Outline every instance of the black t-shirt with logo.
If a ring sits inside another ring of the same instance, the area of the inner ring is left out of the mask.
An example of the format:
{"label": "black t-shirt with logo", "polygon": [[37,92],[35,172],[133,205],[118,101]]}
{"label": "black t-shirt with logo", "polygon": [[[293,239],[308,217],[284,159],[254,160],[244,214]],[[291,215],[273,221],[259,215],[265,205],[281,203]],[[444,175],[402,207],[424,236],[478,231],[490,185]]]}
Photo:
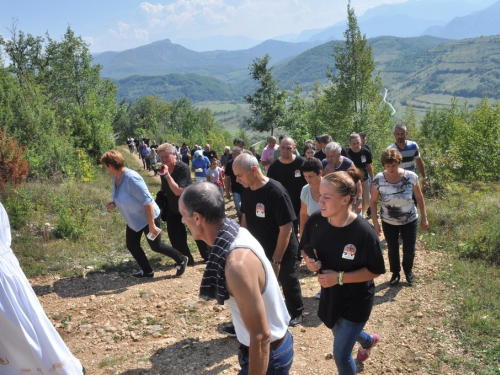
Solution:
{"label": "black t-shirt with logo", "polygon": [[357,168],[363,171],[364,175],[363,182],[368,178],[367,164],[372,164],[372,156],[370,151],[366,148],[362,147],[359,152],[355,152],[350,148],[347,149],[347,157],[352,160]]}
{"label": "black t-shirt with logo", "polygon": [[[279,182],[270,179],[265,185],[255,191],[248,188],[243,188],[242,197],[241,212],[245,214],[248,231],[260,242],[267,256],[271,260],[275,250],[279,233],[279,227],[288,223],[293,222],[296,218],[288,193],[285,189]],[[284,257],[296,255],[298,245],[296,236],[291,235],[288,246],[285,252]]]}
{"label": "black t-shirt with logo", "polygon": [[284,186],[288,193],[292,202],[296,215],[300,212],[301,204],[300,196],[302,189],[307,183],[302,174],[301,167],[306,158],[300,156],[297,156],[294,161],[288,164],[282,163],[279,159],[273,162],[268,169],[267,176],[268,177],[280,182]]}
{"label": "black t-shirt with logo", "polygon": [[[306,245],[312,245],[316,252],[324,270],[329,270],[349,272],[358,270],[365,267],[374,274],[382,274],[386,273],[380,242],[373,228],[365,219],[358,217],[350,224],[344,227],[335,227],[329,224],[327,218],[322,217],[320,212],[315,212],[307,220],[299,247],[301,250]],[[373,304],[375,289],[374,280],[357,283],[346,283],[328,288],[321,288],[321,296],[318,309],[318,316],[328,328],[332,329],[340,317],[356,323],[366,322],[370,315]]]}

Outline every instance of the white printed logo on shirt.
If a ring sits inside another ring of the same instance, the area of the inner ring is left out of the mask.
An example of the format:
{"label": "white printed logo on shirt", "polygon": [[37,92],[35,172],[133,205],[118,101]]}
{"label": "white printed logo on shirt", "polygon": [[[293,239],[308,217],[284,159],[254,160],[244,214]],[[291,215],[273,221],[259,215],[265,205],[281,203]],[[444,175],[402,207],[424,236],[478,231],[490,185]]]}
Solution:
{"label": "white printed logo on shirt", "polygon": [[356,248],[353,244],[349,244],[345,246],[344,249],[342,257],[344,259],[353,260],[355,256],[356,252]]}
{"label": "white printed logo on shirt", "polygon": [[265,218],[265,206],[261,203],[257,203],[256,208],[256,216],[259,217]]}
{"label": "white printed logo on shirt", "polygon": [[295,173],[295,177],[298,178],[296,177],[301,177],[301,171],[300,170],[296,170]]}
{"label": "white printed logo on shirt", "polygon": [[366,163],[366,156],[364,155],[361,156],[361,161],[362,163]]}

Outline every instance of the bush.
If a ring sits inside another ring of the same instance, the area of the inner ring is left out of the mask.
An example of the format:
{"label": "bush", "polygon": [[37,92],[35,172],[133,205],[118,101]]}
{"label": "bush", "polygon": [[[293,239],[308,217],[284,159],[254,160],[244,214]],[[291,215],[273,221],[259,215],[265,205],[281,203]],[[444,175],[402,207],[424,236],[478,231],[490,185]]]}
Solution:
{"label": "bush", "polygon": [[32,212],[33,206],[26,191],[22,189],[17,190],[9,189],[7,196],[4,202],[4,205],[9,217],[10,224],[13,228],[18,230],[26,224],[28,218]]}
{"label": "bush", "polygon": [[0,127],[0,193],[6,198],[10,189],[7,187],[15,188],[25,180],[28,172],[28,163],[26,157],[26,150],[15,139],[10,137],[4,129]]}

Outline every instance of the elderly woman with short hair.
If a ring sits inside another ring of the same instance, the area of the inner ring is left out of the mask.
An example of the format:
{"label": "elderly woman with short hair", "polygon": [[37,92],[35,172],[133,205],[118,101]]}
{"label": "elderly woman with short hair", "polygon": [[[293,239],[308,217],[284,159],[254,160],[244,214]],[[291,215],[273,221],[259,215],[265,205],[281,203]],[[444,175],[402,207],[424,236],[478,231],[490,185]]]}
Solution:
{"label": "elderly woman with short hair", "polygon": [[381,229],[377,219],[377,204],[380,197],[381,203],[380,215],[382,222],[382,227],[387,244],[390,269],[392,276],[389,285],[394,286],[400,282],[400,273],[399,236],[401,235],[403,246],[403,259],[402,266],[409,284],[414,282],[413,266],[415,255],[415,249],[418,225],[418,212],[412,197],[414,194],[421,217],[421,230],[427,230],[429,226],[424,199],[418,181],[418,176],[413,172],[401,168],[402,157],[397,149],[392,148],[384,151],[381,156],[381,162],[385,169],[374,177],[371,189],[371,212],[373,225],[378,236],[381,236]]}
{"label": "elderly woman with short hair", "polygon": [[187,264],[188,258],[172,247],[161,242],[161,229],[160,210],[151,195],[142,177],[136,172],[125,167],[123,156],[118,151],[112,150],[103,154],[100,160],[105,166],[108,173],[114,176],[113,183],[113,200],[105,205],[110,211],[117,207],[126,222],[126,246],[141,268],[141,270],[131,275],[136,278],[150,278],[154,277],[154,272],[140,243],[142,235],[150,233],[155,239],[146,238],[152,250],[172,258],[176,262],[177,276],[181,276],[185,271]]}

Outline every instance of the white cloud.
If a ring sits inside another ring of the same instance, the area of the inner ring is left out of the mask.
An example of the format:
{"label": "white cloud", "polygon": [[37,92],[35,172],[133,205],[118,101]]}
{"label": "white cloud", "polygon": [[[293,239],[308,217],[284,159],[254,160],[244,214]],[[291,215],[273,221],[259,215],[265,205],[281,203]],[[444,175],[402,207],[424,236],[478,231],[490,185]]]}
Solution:
{"label": "white cloud", "polygon": [[[166,0],[157,4],[143,2],[136,8],[130,21],[118,21],[115,27],[108,30],[117,45],[126,40],[131,44],[138,45],[161,39],[192,38],[200,38],[218,35],[225,35],[229,36],[242,35],[261,40],[288,33],[299,33],[304,30],[331,26],[335,23],[346,18],[348,0],[190,0]],[[358,16],[367,9],[385,3],[392,3],[403,2],[408,0],[352,0],[351,4],[355,9]]]}

